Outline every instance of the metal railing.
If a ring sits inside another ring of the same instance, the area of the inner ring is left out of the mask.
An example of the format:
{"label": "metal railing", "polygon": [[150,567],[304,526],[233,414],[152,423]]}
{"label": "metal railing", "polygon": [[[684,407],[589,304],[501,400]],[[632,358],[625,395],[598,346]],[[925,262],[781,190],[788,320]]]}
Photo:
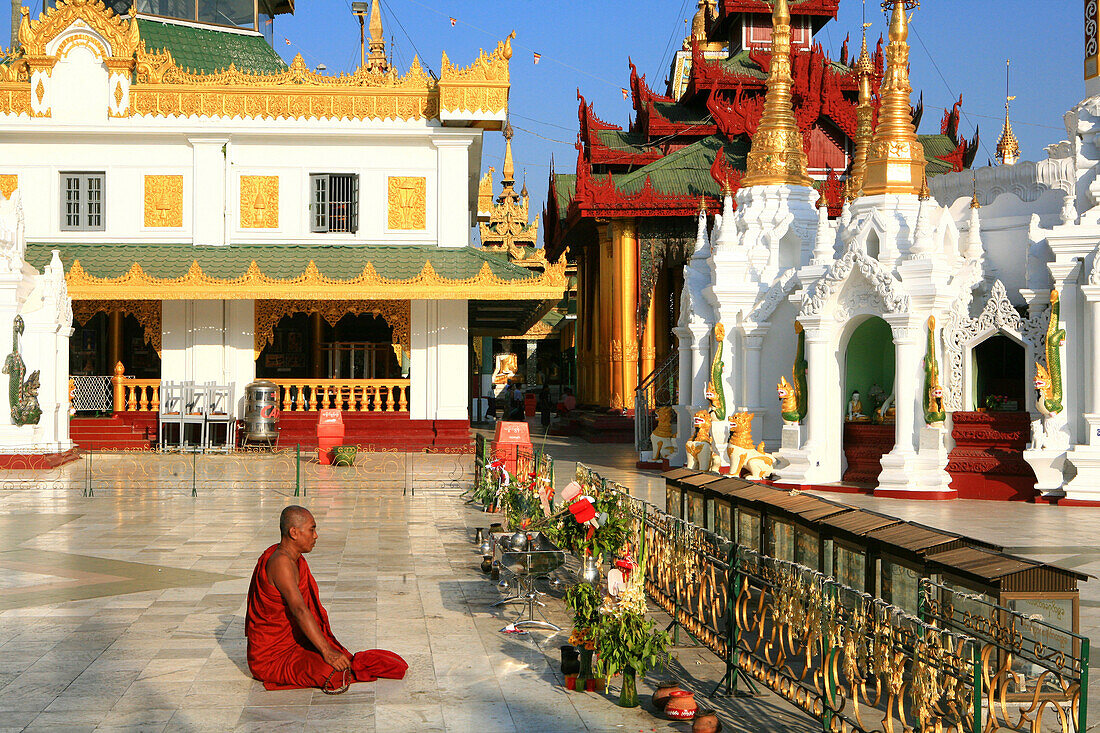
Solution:
{"label": "metal railing", "polygon": [[78,412],[109,412],[113,409],[112,377],[104,375],[76,375],[71,377],[71,407]]}
{"label": "metal railing", "polygon": [[639,452],[651,450],[650,437],[656,427],[655,410],[662,407],[674,407],[677,403],[677,393],[679,358],[678,352],[674,350],[648,375],[644,377],[635,392],[635,447]]}
{"label": "metal railing", "polygon": [[684,520],[673,517],[578,462],[576,478],[592,496],[606,491],[619,492],[646,557],[644,570],[647,594],[672,617],[674,631],[682,628],[726,663],[726,672],[720,686],[734,693],[740,680],[750,685],[760,683],[812,716],[828,731],[950,731],[972,733],[998,731],[1059,731],[1069,733],[1087,729],[1088,639],[1016,610],[1005,608],[925,579],[922,583],[922,612],[917,616],[805,567],[762,554]]}

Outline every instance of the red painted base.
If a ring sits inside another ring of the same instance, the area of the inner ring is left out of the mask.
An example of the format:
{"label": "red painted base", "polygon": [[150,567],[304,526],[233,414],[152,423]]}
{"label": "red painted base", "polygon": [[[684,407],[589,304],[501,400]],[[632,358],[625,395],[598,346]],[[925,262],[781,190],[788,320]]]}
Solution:
{"label": "red painted base", "polygon": [[1100,508],[1100,501],[1092,501],[1061,498],[1053,501],[1045,502],[1043,503],[1050,503],[1059,506],[1086,507],[1093,507]]}
{"label": "red painted base", "polygon": [[667,460],[664,460],[659,462],[653,461],[636,461],[636,469],[647,470],[667,471],[671,469]]}
{"label": "red painted base", "polygon": [[940,491],[911,491],[882,489],[876,488],[872,494],[876,497],[903,499],[930,500],[953,500],[959,498],[957,492],[952,490]]}
{"label": "red painted base", "polygon": [[39,454],[0,454],[0,470],[49,470],[79,459],[80,453],[76,448],[61,453]]}
{"label": "red painted base", "polygon": [[956,490],[959,499],[969,499],[1003,501],[1033,501],[1037,496],[1034,486],[1036,481],[1032,477],[997,474],[984,474],[952,472],[951,489]]}

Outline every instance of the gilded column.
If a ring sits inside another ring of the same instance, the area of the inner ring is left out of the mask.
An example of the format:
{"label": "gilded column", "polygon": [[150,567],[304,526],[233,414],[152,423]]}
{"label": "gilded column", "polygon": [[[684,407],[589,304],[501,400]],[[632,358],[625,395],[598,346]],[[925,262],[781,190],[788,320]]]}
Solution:
{"label": "gilded column", "polygon": [[[612,410],[620,410],[627,407],[627,396],[624,390],[623,372],[624,356],[626,341],[623,303],[627,296],[626,283],[624,276],[624,254],[623,229],[621,220],[615,220],[610,225],[610,249],[611,259],[608,277],[611,281],[611,296],[608,304],[611,312],[610,337],[610,384],[609,405]],[[606,258],[603,264],[607,264]]]}
{"label": "gilded column", "polygon": [[657,317],[656,282],[653,287],[650,291],[648,298],[648,305],[640,355],[641,363],[641,378],[645,379],[656,369],[656,353]]}
{"label": "gilded column", "polygon": [[910,106],[909,54],[907,10],[917,6],[916,0],[894,0],[889,33],[890,42],[885,51],[886,69],[880,89],[881,100],[878,121],[868,155],[867,168],[863,184],[864,195],[918,195],[924,182],[926,162],[922,145],[917,139]]}
{"label": "gilded column", "polygon": [[632,412],[634,408],[635,394],[638,382],[639,343],[637,333],[637,309],[639,301],[639,284],[637,227],[635,220],[629,219],[622,222],[619,245],[617,249],[621,254],[621,264],[618,272],[622,283],[622,294],[620,304],[622,315],[622,327],[621,334],[623,349],[622,378],[622,392],[623,408]]}
{"label": "gilded column", "polygon": [[599,332],[595,347],[598,353],[597,383],[598,385],[597,404],[601,406],[610,406],[612,397],[611,357],[613,314],[613,302],[612,271],[613,259],[609,225],[605,221],[598,227],[599,235],[596,257],[599,279],[598,316]]}
{"label": "gilded column", "polygon": [[585,263],[586,259],[583,255],[577,259],[577,299],[576,310],[577,316],[574,337],[574,348],[576,360],[576,397],[579,403],[585,403],[584,390],[587,386],[588,379],[586,375],[587,361],[586,339],[589,326],[585,316],[585,309],[588,301],[585,292],[588,282]]}
{"label": "gilded column", "polygon": [[874,67],[868,52],[866,40],[866,24],[863,33],[861,51],[856,64],[856,69],[859,81],[859,91],[857,111],[857,124],[855,140],[855,148],[850,177],[852,190],[857,193],[861,191],[866,173],[868,152],[873,138],[873,116],[871,78],[874,73]]}
{"label": "gilded column", "polygon": [[113,309],[109,312],[108,319],[108,370],[113,370],[118,363],[122,361],[123,357],[123,323],[124,315],[122,311],[117,309]]}
{"label": "gilded column", "polygon": [[1086,93],[1090,96],[1095,95],[1100,87],[1100,9],[1096,0],[1084,0],[1084,28],[1085,32],[1084,77],[1086,81]]}

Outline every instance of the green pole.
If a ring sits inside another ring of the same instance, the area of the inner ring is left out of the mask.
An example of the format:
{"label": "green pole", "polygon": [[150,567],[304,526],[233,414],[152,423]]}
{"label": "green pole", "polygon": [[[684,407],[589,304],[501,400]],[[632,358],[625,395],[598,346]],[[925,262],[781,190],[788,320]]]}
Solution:
{"label": "green pole", "polygon": [[[978,732],[983,730],[982,717],[982,699],[983,695],[982,686],[981,650],[979,644],[975,641],[972,645],[973,675],[973,685],[974,689],[973,700],[973,731]],[[1082,687],[1081,698],[1081,705],[1085,705],[1084,701],[1087,695],[1086,690]],[[1082,726],[1077,730],[1085,730]]]}
{"label": "green pole", "polygon": [[1081,731],[1088,730],[1087,721],[1087,701],[1088,695],[1089,673],[1090,639],[1087,637],[1082,637],[1081,642],[1081,649],[1080,662],[1081,666],[1080,681],[1080,690],[1078,712],[1078,719],[1077,730]]}
{"label": "green pole", "polygon": [[87,453],[86,472],[86,477],[84,493],[85,498],[93,496],[91,477],[92,450]]}
{"label": "green pole", "polygon": [[192,488],[191,493],[192,497],[197,497],[197,488],[196,484],[197,480],[197,457],[198,453],[197,450],[193,453],[192,468]]}
{"label": "green pole", "polygon": [[731,570],[730,579],[730,591],[728,595],[727,620],[727,642],[728,646],[726,679],[727,695],[736,695],[739,663],[739,649],[740,631],[737,625],[736,612],[737,603],[742,589],[742,577],[740,569],[740,557],[737,551],[737,545],[731,543],[727,561]]}
{"label": "green pole", "polygon": [[296,497],[300,496],[300,443],[296,443],[296,457],[295,462],[296,476],[295,491],[294,496]]}
{"label": "green pole", "polygon": [[[836,676],[830,672],[834,667],[833,660],[839,653],[839,648],[831,645],[831,640],[824,633],[822,637],[823,663],[823,672],[825,676],[826,701],[823,707],[822,724],[823,731],[830,731],[833,715],[830,706],[835,706],[837,690]],[[836,586],[830,586],[829,594],[835,602],[831,604],[831,612],[830,626],[835,626],[836,622],[835,616],[838,603],[838,595]],[[828,643],[828,651],[824,651]]]}

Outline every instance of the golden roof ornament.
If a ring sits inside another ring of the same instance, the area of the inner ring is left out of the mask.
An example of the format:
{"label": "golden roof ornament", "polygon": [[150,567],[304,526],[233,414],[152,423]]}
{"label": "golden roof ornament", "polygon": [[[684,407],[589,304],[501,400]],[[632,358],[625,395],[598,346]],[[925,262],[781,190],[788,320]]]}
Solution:
{"label": "golden roof ornament", "polygon": [[870,58],[867,47],[866,32],[871,23],[864,23],[861,50],[860,54],[855,66],[858,77],[859,91],[855,140],[855,148],[852,165],[851,176],[855,181],[857,190],[861,189],[866,175],[867,158],[873,135],[873,114],[871,80],[874,73],[874,66]]}
{"label": "golden roof ornament", "polygon": [[747,169],[741,187],[772,185],[812,186],[812,180],[807,173],[808,159],[803,147],[803,141],[794,116],[792,101],[791,50],[791,20],[787,0],[774,0],[772,18],[773,26],[770,69],[764,106],[760,123],[753,139],[747,158]]}
{"label": "golden roof ornament", "polygon": [[389,70],[389,64],[386,54],[379,0],[373,0],[369,25],[370,38],[369,43],[369,54],[367,60],[367,68],[371,71],[385,72]]}
{"label": "golden roof ornament", "polygon": [[926,201],[931,198],[931,194],[928,186],[927,175],[923,177],[921,188],[918,197],[922,201]]}
{"label": "golden roof ornament", "polygon": [[917,195],[924,177],[926,164],[923,147],[918,141],[912,119],[910,96],[908,26],[906,11],[920,6],[918,0],[887,0],[883,4],[884,10],[892,7],[889,35],[890,42],[885,51],[886,68],[880,90],[881,101],[878,120],[868,155],[867,168],[863,188],[864,195]]}
{"label": "golden roof ornament", "polygon": [[972,198],[970,204],[970,209],[979,209],[981,205],[980,205],[977,194],[976,175],[972,178],[973,184],[973,189]]}
{"label": "golden roof ornament", "polygon": [[1006,91],[1005,114],[1001,135],[996,147],[996,153],[999,161],[1005,165],[1014,165],[1020,158],[1020,146],[1013,132],[1009,115],[1010,102],[1016,97],[1008,94],[1009,85],[1008,80],[1008,72],[1010,61],[1006,59]]}
{"label": "golden roof ornament", "polygon": [[503,133],[506,143],[506,147],[503,167],[502,170],[502,181],[506,183],[514,183],[514,164],[511,141],[514,133],[509,121],[506,124]]}
{"label": "golden roof ornament", "polygon": [[[514,263],[531,269],[544,270],[547,264],[544,251],[536,248],[538,220],[530,221],[529,200],[525,185],[521,194],[515,191],[514,159],[511,145],[514,133],[510,123],[506,123],[504,131],[506,146],[501,182],[503,190],[493,203],[491,197],[488,207],[488,221],[482,220],[479,225],[482,248],[506,252]],[[479,195],[479,213],[482,210]]]}

